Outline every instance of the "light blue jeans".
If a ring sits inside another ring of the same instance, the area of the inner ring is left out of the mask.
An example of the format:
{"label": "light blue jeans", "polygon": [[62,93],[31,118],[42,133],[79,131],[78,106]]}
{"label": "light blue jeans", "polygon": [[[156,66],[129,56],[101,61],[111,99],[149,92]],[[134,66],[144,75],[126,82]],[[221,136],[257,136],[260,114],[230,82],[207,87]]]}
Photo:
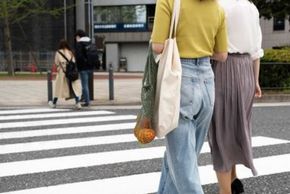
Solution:
{"label": "light blue jeans", "polygon": [[92,73],[92,71],[90,70],[84,70],[79,72],[80,74],[82,89],[83,98],[84,98],[86,104],[89,104],[90,102],[89,86],[89,78]]}
{"label": "light blue jeans", "polygon": [[159,187],[158,194],[203,194],[203,193],[198,170],[198,157],[207,134],[213,110],[214,100],[214,77],[209,58],[205,57],[206,58],[190,59],[182,59],[182,80],[181,91],[180,114],[179,123],[178,127],[168,134],[165,138],[166,149],[164,157],[161,177]]}

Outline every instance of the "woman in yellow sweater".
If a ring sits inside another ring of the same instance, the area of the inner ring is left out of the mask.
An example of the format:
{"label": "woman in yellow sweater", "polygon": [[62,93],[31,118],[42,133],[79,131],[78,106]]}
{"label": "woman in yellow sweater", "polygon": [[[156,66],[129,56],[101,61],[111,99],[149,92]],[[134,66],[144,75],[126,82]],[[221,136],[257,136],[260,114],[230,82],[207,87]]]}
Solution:
{"label": "woman in yellow sweater", "polygon": [[[215,0],[179,0],[181,4],[179,19],[176,34],[176,38],[181,59],[182,67],[182,81],[181,90],[180,115],[178,127],[165,136],[166,148],[158,193],[161,194],[203,194],[198,171],[198,156],[206,136],[212,115],[214,102],[214,76],[210,62],[210,58],[221,61],[225,61],[227,56],[227,38],[224,11]],[[157,0],[154,25],[151,39],[153,50],[157,53],[162,53],[164,46],[164,42],[168,38],[170,22],[172,13],[174,0]]]}

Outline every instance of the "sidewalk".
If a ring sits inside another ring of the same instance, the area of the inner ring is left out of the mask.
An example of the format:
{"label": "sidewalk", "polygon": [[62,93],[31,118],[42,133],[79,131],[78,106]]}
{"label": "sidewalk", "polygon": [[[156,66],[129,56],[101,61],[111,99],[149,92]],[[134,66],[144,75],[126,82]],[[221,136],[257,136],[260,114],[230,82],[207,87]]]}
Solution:
{"label": "sidewalk", "polygon": [[[143,73],[114,73],[114,100],[109,100],[109,89],[108,72],[96,72],[94,78],[94,100],[91,102],[92,106],[103,105],[140,105],[141,85]],[[15,80],[8,79],[4,80],[0,80],[0,107],[32,106],[47,106],[48,97],[47,94],[47,80],[43,78],[41,79],[31,79],[27,78],[29,79]],[[290,102],[290,94],[264,94],[262,98],[254,100],[257,103],[289,102]],[[74,106],[74,100],[64,101],[66,100],[59,100],[58,104],[61,106]]]}
{"label": "sidewalk", "polygon": [[[108,72],[100,72],[95,73],[94,84],[94,100],[91,102],[92,106],[97,105],[139,105],[140,103],[141,85],[143,73],[114,73],[114,100],[109,100],[109,89]],[[7,79],[5,80],[0,80],[0,107],[30,106],[46,106],[48,101],[47,88],[47,80],[43,79],[33,79],[11,80]],[[64,101],[66,100],[59,100],[58,105],[74,105],[74,100]]]}

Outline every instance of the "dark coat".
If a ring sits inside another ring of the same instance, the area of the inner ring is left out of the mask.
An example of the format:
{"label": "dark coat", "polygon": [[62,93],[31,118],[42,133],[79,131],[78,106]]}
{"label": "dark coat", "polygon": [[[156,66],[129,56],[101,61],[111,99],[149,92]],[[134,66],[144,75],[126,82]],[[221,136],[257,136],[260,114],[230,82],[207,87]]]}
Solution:
{"label": "dark coat", "polygon": [[93,70],[94,68],[93,66],[89,65],[86,52],[86,47],[90,45],[91,43],[91,41],[89,37],[82,37],[79,42],[76,43],[75,54],[76,61],[77,67],[79,71],[89,70]]}

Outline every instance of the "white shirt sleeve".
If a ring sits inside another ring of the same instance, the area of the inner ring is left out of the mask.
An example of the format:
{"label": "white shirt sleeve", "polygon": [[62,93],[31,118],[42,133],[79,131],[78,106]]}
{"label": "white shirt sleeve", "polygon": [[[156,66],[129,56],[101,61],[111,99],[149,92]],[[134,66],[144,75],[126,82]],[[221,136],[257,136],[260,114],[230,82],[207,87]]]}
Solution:
{"label": "white shirt sleeve", "polygon": [[226,13],[227,24],[228,32],[228,52],[231,53],[242,53],[240,54],[246,53],[250,54],[251,58],[254,60],[259,58],[263,56],[264,54],[262,47],[262,34],[260,26],[259,14],[258,10],[255,5],[247,0],[220,0],[219,3],[224,9]]}
{"label": "white shirt sleeve", "polygon": [[254,5],[254,9],[256,9],[256,11],[257,15],[255,19],[256,23],[256,33],[255,38],[256,36],[256,47],[251,54],[251,58],[254,60],[255,60],[264,56],[264,50],[262,48],[262,34],[261,30],[259,17],[259,13],[256,7]]}

